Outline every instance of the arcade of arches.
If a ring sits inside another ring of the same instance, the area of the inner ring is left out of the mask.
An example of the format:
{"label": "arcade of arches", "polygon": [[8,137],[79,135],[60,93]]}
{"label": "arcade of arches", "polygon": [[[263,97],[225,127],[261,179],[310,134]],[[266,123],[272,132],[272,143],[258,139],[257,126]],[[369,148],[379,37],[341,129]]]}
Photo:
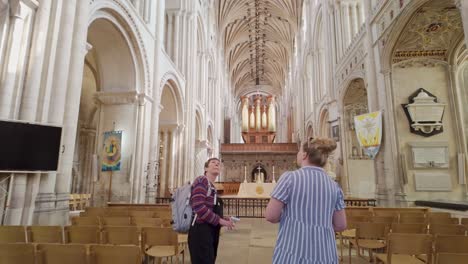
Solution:
{"label": "arcade of arches", "polygon": [[[203,163],[210,157],[220,157],[224,164],[219,184],[260,181],[266,184],[276,181],[284,171],[295,169],[295,155],[299,141],[317,137],[333,137],[339,144],[325,168],[348,197],[376,199],[380,206],[412,206],[416,200],[467,201],[468,161],[468,0],[198,0],[124,0],[60,1],[0,0],[0,119],[62,127],[62,133],[57,172],[0,172],[0,212],[2,224],[19,225],[68,223],[70,193],[90,193],[92,206],[104,206],[107,202],[154,203],[156,197],[169,197],[172,191],[203,173]],[[121,135],[118,170],[103,169],[107,135]]]}

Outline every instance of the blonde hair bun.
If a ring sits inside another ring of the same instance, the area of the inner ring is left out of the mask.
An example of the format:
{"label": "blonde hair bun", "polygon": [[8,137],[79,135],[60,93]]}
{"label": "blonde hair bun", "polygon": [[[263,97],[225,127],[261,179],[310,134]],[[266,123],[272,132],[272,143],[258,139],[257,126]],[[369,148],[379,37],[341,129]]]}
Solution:
{"label": "blonde hair bun", "polygon": [[332,152],[337,148],[337,144],[336,143],[333,139],[327,138],[314,138],[311,143],[317,148],[315,149],[321,150],[323,154],[328,154]]}

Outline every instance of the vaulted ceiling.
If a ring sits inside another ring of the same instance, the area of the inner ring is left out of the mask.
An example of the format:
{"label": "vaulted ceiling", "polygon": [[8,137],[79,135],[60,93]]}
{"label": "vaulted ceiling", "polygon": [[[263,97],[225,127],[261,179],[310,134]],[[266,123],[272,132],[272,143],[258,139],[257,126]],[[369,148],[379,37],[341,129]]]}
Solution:
{"label": "vaulted ceiling", "polygon": [[278,95],[282,93],[289,66],[290,57],[293,53],[294,39],[299,27],[303,0],[217,0],[217,18],[220,32],[223,40],[225,61],[228,66],[235,94],[240,95],[253,91],[259,90]]}

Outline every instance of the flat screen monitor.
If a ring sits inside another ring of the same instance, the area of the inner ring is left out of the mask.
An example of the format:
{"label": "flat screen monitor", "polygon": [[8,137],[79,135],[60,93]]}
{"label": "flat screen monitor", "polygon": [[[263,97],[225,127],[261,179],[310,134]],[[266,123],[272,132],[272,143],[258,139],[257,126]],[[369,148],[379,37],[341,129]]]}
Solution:
{"label": "flat screen monitor", "polygon": [[0,171],[19,171],[23,172],[46,171],[56,171],[58,166],[61,138],[62,127],[50,126],[0,120]]}

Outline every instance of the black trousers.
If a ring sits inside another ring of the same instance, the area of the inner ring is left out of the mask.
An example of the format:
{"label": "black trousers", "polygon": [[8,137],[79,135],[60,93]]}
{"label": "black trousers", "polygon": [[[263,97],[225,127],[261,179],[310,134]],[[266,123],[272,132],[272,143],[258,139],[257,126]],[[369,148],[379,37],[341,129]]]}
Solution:
{"label": "black trousers", "polygon": [[188,238],[188,243],[190,254],[192,264],[215,264],[217,253],[219,241],[220,230],[220,226],[215,226],[205,223],[201,224],[196,224],[192,226],[189,231]]}

